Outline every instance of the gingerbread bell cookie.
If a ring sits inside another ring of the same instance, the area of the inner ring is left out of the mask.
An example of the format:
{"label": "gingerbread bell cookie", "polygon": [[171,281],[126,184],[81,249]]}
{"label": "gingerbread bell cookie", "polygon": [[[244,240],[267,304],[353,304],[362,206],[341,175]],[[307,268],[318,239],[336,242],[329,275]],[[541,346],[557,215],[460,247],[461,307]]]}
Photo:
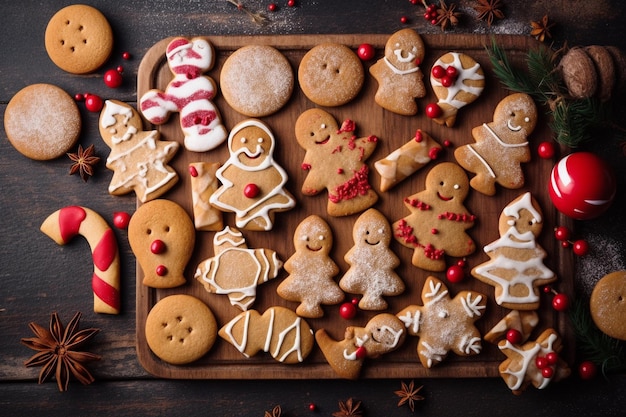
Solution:
{"label": "gingerbread bell cookie", "polygon": [[470,185],[479,192],[490,196],[496,193],[496,183],[508,189],[518,189],[524,185],[524,176],[520,163],[529,162],[531,158],[528,137],[533,131],[536,125],[538,116],[537,108],[533,100],[529,95],[522,93],[515,93],[506,97],[498,103],[494,112],[493,121],[474,128],[472,132],[475,143],[458,147],[454,153],[456,160],[463,168],[472,173],[476,174],[471,180]]}
{"label": "gingerbread bell cookie", "polygon": [[216,172],[216,176],[222,184],[211,196],[209,200],[212,205],[223,211],[234,212],[237,227],[248,230],[267,231],[272,229],[275,213],[289,210],[295,206],[295,200],[285,187],[288,179],[286,171],[281,167],[273,157],[276,144],[276,140],[272,132],[267,125],[257,119],[250,119],[239,123],[231,130],[228,140],[229,158]]}
{"label": "gingerbread bell cookie", "polygon": [[217,88],[213,79],[202,74],[213,68],[215,56],[213,46],[204,38],[197,38],[189,39],[181,37],[172,40],[167,46],[165,55],[170,69],[173,74],[173,78],[164,91],[153,89],[143,94],[139,102],[139,107],[144,117],[151,123],[158,125],[165,123],[173,112],[178,112],[180,116],[180,126],[184,135],[184,145],[187,150],[197,152],[209,151],[220,145],[228,136],[227,132],[221,121],[219,112],[213,101],[217,93]]}
{"label": "gingerbread bell cookie", "polygon": [[297,142],[306,152],[301,168],[308,171],[306,178],[302,186],[302,193],[311,196],[319,193],[326,189],[328,193],[327,213],[332,216],[344,216],[360,212],[370,207],[378,200],[378,196],[372,188],[369,182],[369,169],[365,161],[374,151],[378,140],[376,136],[372,136],[358,138],[354,133],[356,128],[354,122],[350,120],[345,120],[340,128],[333,116],[323,110],[315,108],[307,110],[300,115],[296,122],[295,131]]}
{"label": "gingerbread bell cookie", "polygon": [[155,288],[170,288],[179,286],[185,283],[184,271],[188,262],[191,257],[195,243],[195,231],[193,223],[186,211],[179,205],[172,201],[164,199],[155,199],[141,205],[132,216],[128,228],[128,236],[130,245],[143,273],[143,285]]}
{"label": "gingerbread bell cookie", "polygon": [[160,141],[160,134],[157,130],[143,131],[141,118],[136,110],[126,103],[114,100],[107,100],[101,113],[99,123],[100,135],[111,150],[105,165],[114,172],[108,190],[111,195],[122,195],[134,191],[139,201],[145,202],[159,197],[171,188],[178,180],[178,175],[168,163],[175,155],[179,147],[178,141]]}
{"label": "gingerbread bell cookie", "polygon": [[423,306],[413,305],[408,306],[399,312],[396,316],[405,324],[408,335],[419,336],[417,352],[420,361],[424,367],[431,368],[444,360],[450,351],[461,356],[477,355],[482,351],[481,335],[474,323],[483,316],[486,308],[487,296],[474,291],[462,291],[452,299],[445,284],[433,277],[428,277],[424,285],[421,295]]}
{"label": "gingerbread bell cookie", "polygon": [[301,316],[311,318],[318,318],[323,316],[324,312],[321,305],[328,305],[337,304],[344,299],[344,294],[333,279],[339,272],[339,268],[329,255],[333,245],[333,234],[327,222],[317,215],[311,215],[303,220],[295,230],[293,240],[295,252],[285,263],[284,268],[289,274],[277,288],[278,295],[286,300],[300,302],[295,312]]}
{"label": "gingerbread bell cookie", "polygon": [[425,46],[419,34],[412,29],[403,29],[393,34],[388,40],[385,46],[384,57],[371,66],[369,71],[379,84],[375,97],[376,103],[387,110],[403,115],[415,115],[419,109],[414,99],[426,96],[426,91],[423,81],[423,74],[419,66],[423,60],[425,53]]}
{"label": "gingerbread bell cookie", "polygon": [[404,203],[411,213],[407,216],[393,223],[394,237],[400,244],[414,250],[412,258],[413,265],[429,271],[445,271],[446,263],[445,256],[463,257],[475,252],[475,244],[466,231],[474,225],[476,217],[467,210],[463,203],[470,190],[468,178],[463,169],[453,162],[443,162],[438,164],[429,171],[426,177],[424,190],[405,198]]}
{"label": "gingerbread bell cookie", "polygon": [[519,310],[535,310],[539,307],[540,299],[539,288],[556,281],[557,277],[543,262],[547,255],[545,251],[538,243],[538,238],[543,227],[543,215],[537,202],[530,193],[525,193],[514,200],[504,208],[500,217],[498,227],[500,238],[484,247],[484,252],[489,256],[490,260],[473,268],[471,274],[479,280],[495,287],[495,301],[500,305],[507,308]]}

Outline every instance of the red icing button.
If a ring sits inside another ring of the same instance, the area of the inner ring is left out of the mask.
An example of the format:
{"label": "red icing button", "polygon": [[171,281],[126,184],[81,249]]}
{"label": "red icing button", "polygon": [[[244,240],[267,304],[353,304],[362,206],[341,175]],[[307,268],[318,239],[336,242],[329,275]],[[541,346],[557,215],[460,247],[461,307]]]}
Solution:
{"label": "red icing button", "polygon": [[166,247],[165,243],[161,240],[157,239],[151,243],[150,249],[153,254],[160,254],[164,252],[166,248]]}
{"label": "red icing button", "polygon": [[168,271],[167,272],[167,267],[164,266],[164,265],[160,265],[156,267],[156,274],[159,276],[164,276],[166,275]]}

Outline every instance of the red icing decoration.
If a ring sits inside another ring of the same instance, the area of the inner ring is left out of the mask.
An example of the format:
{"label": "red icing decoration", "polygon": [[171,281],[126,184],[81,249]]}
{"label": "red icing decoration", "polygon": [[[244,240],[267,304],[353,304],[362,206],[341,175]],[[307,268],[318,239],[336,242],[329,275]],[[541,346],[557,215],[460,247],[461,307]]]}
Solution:
{"label": "red icing decoration", "polygon": [[160,254],[164,252],[166,248],[166,245],[162,240],[156,239],[151,243],[150,247],[151,253],[156,254]]}
{"label": "red icing decoration", "polygon": [[347,132],[351,132],[355,131],[356,127],[355,122],[349,119],[346,119],[342,124],[341,128],[336,132],[338,133]]}
{"label": "red icing decoration", "polygon": [[159,265],[156,267],[156,271],[155,271],[158,276],[165,276],[167,273],[168,272],[167,267],[166,267],[163,265]]}
{"label": "red icing decoration", "polygon": [[197,169],[193,166],[189,166],[189,174],[193,177],[195,178],[196,177],[199,175]]}
{"label": "red icing decoration", "polygon": [[59,228],[63,241],[66,243],[79,233],[80,226],[82,222],[86,217],[86,211],[82,207],[76,206],[68,206],[61,209],[59,215]]}
{"label": "red icing decoration", "polygon": [[432,160],[434,160],[438,158],[442,148],[434,147],[429,150],[429,158]]}
{"label": "red icing decoration", "polygon": [[311,165],[307,163],[302,163],[301,166],[302,169],[305,170],[309,170],[311,169]]}
{"label": "red icing decoration", "polygon": [[367,357],[367,351],[365,347],[361,346],[359,347],[358,347],[355,353],[356,353],[356,358],[359,359],[363,359]]}
{"label": "red icing decoration", "polygon": [[359,195],[365,195],[371,187],[368,181],[368,174],[369,170],[366,164],[359,171],[355,172],[353,177],[343,184],[335,188],[335,194],[329,193],[329,200],[334,203],[338,203],[342,200],[349,200],[358,196]]}
{"label": "red icing decoration", "polygon": [[119,291],[114,287],[109,284],[103,280],[94,273],[92,277],[92,289],[95,295],[108,305],[117,310],[119,310],[120,306],[120,298]]}
{"label": "red icing decoration", "polygon": [[257,184],[252,183],[248,183],[244,188],[243,192],[246,198],[254,198],[258,196],[260,191],[260,189]]}
{"label": "red icing decoration", "polygon": [[112,229],[108,228],[103,234],[101,239],[93,250],[93,261],[95,266],[102,271],[106,271],[110,266],[117,254],[117,244],[115,236]]}
{"label": "red icing decoration", "polygon": [[421,130],[418,129],[415,134],[415,141],[419,143],[423,141],[423,135],[421,131]]}

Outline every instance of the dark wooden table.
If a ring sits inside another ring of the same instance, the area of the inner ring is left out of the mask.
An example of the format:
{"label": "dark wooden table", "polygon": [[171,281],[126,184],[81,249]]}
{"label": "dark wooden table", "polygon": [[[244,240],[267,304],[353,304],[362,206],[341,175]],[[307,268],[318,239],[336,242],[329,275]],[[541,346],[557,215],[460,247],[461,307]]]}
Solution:
{"label": "dark wooden table", "polygon": [[[102,214],[110,222],[115,211],[134,212],[135,196],[111,197],[106,191],[111,174],[102,166],[88,184],[66,174],[70,163],[64,158],[44,163],[28,160],[13,149],[3,131],[0,140],[0,283],[0,415],[52,415],[189,415],[258,416],[280,404],[284,416],[330,415],[338,409],[338,402],[352,397],[362,401],[366,416],[410,415],[407,407],[398,408],[393,391],[400,388],[400,380],[366,380],[351,382],[340,380],[164,380],[151,377],[138,362],[135,347],[135,262],[124,231],[116,230],[121,251],[123,280],[122,313],[118,317],[93,314],[89,280],[76,278],[91,276],[91,258],[85,240],[75,239],[68,250],[61,250],[38,230],[42,220],[55,210],[69,204],[85,205]],[[55,84],[72,94],[88,92],[136,104],[136,74],[142,56],[157,41],[173,35],[225,35],[347,33],[391,33],[403,27],[400,17],[409,17],[407,25],[424,34],[440,32],[421,17],[423,9],[407,0],[381,1],[299,1],[292,9],[282,0],[276,13],[266,13],[271,21],[263,27],[253,23],[247,15],[225,0],[191,1],[85,1],[104,12],[115,33],[115,50],[107,65],[94,75],[72,76],[57,68],[48,58],[42,39],[49,18],[68,2],[23,0],[4,3],[0,15],[0,75],[0,115],[15,92],[38,81]],[[623,415],[626,404],[626,377],[620,374],[586,383],[576,375],[543,391],[530,389],[520,397],[513,396],[501,379],[420,379],[426,400],[418,404],[417,413],[424,415]],[[556,45],[615,45],[626,51],[626,32],[623,27],[626,4],[620,1],[540,1],[504,0],[506,18],[488,28],[484,22],[476,22],[471,8],[475,0],[456,1],[466,16],[452,33],[507,33],[529,36],[531,20],[539,20],[545,13],[557,24],[552,31]],[[57,311],[66,323],[76,311],[83,311],[82,327],[97,327],[102,330],[89,349],[102,355],[104,359],[89,366],[98,381],[89,386],[72,383],[68,392],[59,393],[54,382],[36,385],[37,369],[26,369],[22,363],[33,353],[19,343],[20,338],[30,336],[29,321],[47,325],[51,311]],[[605,157],[619,173],[619,194],[610,212],[602,218],[577,224],[577,233],[592,242],[593,251],[578,262],[576,281],[581,294],[585,295],[594,281],[609,271],[625,268],[624,156],[614,142],[601,142],[591,148]],[[83,123],[82,144],[96,143],[102,157],[107,153],[97,131],[97,115],[82,108]],[[124,65],[124,86],[112,91],[101,80],[104,69]],[[270,1],[240,0],[249,11],[264,11]],[[126,62],[121,57],[124,50],[134,57]],[[310,412],[308,404],[315,403],[318,411]]]}

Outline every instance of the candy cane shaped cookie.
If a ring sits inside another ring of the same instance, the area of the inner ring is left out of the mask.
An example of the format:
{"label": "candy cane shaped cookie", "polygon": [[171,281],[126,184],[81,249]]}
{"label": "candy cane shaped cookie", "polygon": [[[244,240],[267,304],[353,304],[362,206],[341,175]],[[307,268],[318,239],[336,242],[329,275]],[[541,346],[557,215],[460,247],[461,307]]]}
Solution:
{"label": "candy cane shaped cookie", "polygon": [[94,272],[92,278],[92,286],[94,297],[94,309],[95,313],[118,314],[120,310],[120,261],[117,243],[114,233],[105,220],[97,213],[89,208],[78,206],[68,206],[58,210],[50,215],[41,225],[40,230],[60,245],[64,245],[77,235],[85,237],[91,248],[94,267]]}

